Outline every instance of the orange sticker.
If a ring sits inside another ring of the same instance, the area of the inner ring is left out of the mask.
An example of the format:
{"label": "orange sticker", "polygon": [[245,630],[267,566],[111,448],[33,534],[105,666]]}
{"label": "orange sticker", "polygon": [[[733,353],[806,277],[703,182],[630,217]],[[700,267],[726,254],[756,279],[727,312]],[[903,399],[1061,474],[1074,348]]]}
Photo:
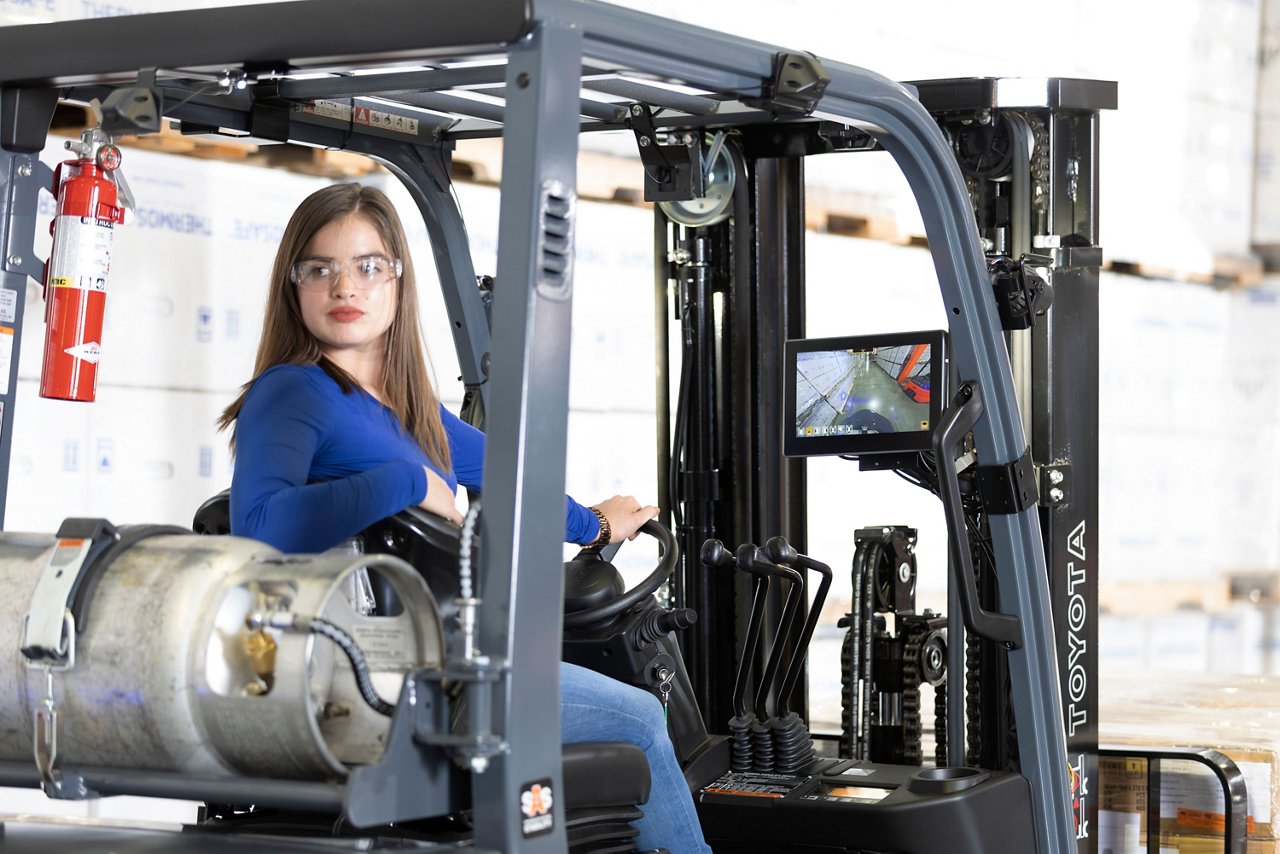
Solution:
{"label": "orange sticker", "polygon": [[[1202,810],[1189,809],[1179,807],[1177,811],[1175,822],[1178,826],[1209,830],[1219,834],[1225,832],[1226,826],[1226,820],[1225,815]],[[1246,821],[1248,834],[1254,833],[1255,823],[1253,817],[1249,816]]]}

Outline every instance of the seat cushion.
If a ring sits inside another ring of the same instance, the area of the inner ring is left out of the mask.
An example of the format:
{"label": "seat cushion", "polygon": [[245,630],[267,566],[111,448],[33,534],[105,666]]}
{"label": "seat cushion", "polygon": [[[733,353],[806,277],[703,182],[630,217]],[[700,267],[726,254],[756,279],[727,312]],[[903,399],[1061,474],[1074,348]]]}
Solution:
{"label": "seat cushion", "polygon": [[565,803],[570,808],[637,805],[648,801],[650,787],[650,772],[643,752],[633,745],[617,743],[578,743],[563,745],[563,776]]}

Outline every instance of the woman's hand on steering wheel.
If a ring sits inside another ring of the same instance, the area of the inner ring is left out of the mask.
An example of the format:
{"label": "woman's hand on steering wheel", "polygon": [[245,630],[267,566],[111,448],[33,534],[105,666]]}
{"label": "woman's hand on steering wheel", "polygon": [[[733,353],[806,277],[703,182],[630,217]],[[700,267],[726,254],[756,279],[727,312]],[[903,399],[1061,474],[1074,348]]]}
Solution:
{"label": "woman's hand on steering wheel", "polygon": [[608,519],[611,534],[609,543],[616,543],[635,539],[642,525],[649,520],[658,516],[660,512],[658,507],[650,505],[643,505],[633,496],[616,495],[593,506]]}

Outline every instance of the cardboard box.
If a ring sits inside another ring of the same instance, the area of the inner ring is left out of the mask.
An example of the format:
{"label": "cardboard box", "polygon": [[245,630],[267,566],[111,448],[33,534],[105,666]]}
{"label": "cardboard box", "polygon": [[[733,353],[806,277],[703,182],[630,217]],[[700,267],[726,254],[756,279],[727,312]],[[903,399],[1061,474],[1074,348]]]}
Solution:
{"label": "cardboard box", "polygon": [[[1162,835],[1160,842],[1162,852],[1177,852],[1177,854],[1220,854],[1223,850],[1221,838],[1190,836],[1179,834]],[[1245,854],[1277,854],[1280,850],[1280,843],[1274,840],[1257,840],[1251,839],[1246,842]],[[1141,844],[1145,846],[1145,836]]]}
{"label": "cardboard box", "polygon": [[[1217,781],[1204,766],[1185,760],[1164,760],[1160,782],[1162,813],[1171,806],[1175,811],[1173,817],[1161,817],[1159,828],[1161,849],[1196,854],[1222,851],[1225,818],[1221,810],[1222,795]],[[1099,759],[1100,798],[1100,850],[1121,854],[1146,851],[1147,831],[1148,768],[1146,758],[1105,756]],[[1280,841],[1271,838],[1273,827],[1250,820],[1246,852],[1271,854],[1280,851]],[[1263,763],[1263,774],[1270,772],[1268,763]]]}
{"label": "cardboard box", "polygon": [[[1100,742],[1107,746],[1212,748],[1232,759],[1246,778],[1249,851],[1279,851],[1280,843],[1275,838],[1280,820],[1280,679],[1244,675],[1103,671],[1101,689]],[[1162,845],[1177,851],[1221,851],[1225,814],[1221,785],[1208,768],[1193,760],[1163,759],[1160,780],[1159,829]],[[1146,759],[1104,757],[1100,759],[1100,808],[1118,813],[1143,813],[1139,826],[1146,835],[1147,771]]]}

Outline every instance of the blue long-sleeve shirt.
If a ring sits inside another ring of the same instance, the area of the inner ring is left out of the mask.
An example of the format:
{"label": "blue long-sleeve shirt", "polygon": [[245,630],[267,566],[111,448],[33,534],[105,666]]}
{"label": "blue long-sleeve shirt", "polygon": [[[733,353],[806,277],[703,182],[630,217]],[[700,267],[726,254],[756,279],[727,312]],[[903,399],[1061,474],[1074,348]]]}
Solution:
{"label": "blue long-sleeve shirt", "polygon": [[[394,414],[368,393],[358,389],[348,395],[320,366],[278,365],[260,375],[247,394],[237,420],[236,456],[230,499],[232,533],[257,539],[286,552],[313,553],[331,548],[382,519],[423,500],[428,487],[423,465],[438,473],[455,493],[458,485],[480,490],[484,453],[484,435],[441,406],[440,412],[452,458],[453,470],[441,471],[404,429]],[[593,512],[566,495],[566,542],[589,543],[599,534],[599,524]]]}

